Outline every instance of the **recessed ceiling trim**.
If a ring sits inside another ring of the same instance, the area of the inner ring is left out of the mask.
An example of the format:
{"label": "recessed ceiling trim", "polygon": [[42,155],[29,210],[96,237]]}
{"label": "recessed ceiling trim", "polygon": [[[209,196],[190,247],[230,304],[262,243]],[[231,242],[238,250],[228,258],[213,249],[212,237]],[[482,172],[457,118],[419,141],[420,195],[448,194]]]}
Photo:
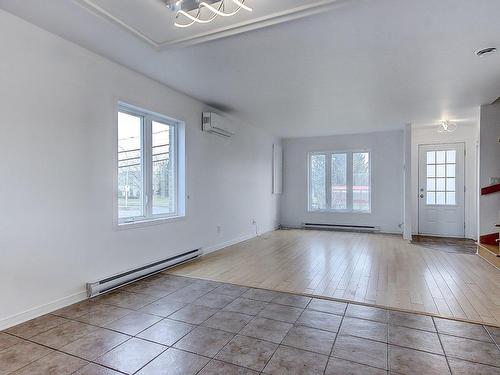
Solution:
{"label": "recessed ceiling trim", "polygon": [[272,13],[266,16],[230,25],[205,32],[200,33],[181,39],[169,42],[156,41],[146,35],[137,29],[128,24],[96,4],[91,0],[75,0],[75,2],[94,14],[103,18],[123,28],[152,47],[158,50],[164,50],[175,47],[180,47],[194,45],[266,27],[294,20],[324,12],[359,0],[327,0],[315,1],[302,6],[297,7],[280,12]]}

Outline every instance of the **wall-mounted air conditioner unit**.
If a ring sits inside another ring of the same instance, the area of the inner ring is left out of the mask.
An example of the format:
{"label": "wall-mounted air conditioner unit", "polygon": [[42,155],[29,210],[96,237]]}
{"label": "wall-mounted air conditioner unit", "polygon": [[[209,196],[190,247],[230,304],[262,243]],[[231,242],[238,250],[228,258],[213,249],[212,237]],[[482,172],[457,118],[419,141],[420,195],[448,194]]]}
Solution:
{"label": "wall-mounted air conditioner unit", "polygon": [[235,130],[231,125],[230,121],[219,115],[215,113],[211,112],[203,112],[202,117],[202,130],[220,136],[228,138],[233,136],[235,134]]}

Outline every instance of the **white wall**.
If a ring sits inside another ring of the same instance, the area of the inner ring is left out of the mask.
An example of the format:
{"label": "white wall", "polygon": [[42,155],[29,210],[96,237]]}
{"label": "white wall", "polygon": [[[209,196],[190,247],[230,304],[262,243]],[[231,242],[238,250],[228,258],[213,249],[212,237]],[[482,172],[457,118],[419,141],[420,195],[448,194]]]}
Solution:
{"label": "white wall", "polygon": [[[500,100],[497,100],[494,104],[481,106],[480,129],[480,187],[490,186],[490,177],[500,177]],[[480,235],[492,234],[498,231],[498,227],[493,226],[497,223],[500,223],[500,193],[495,193],[480,197]]]}
{"label": "white wall", "polygon": [[[287,139],[283,141],[284,149],[284,187],[280,208],[281,224],[287,226],[299,226],[305,222],[312,222],[334,224],[365,225],[373,225],[380,226],[383,232],[402,233],[399,225],[403,223],[403,178],[404,150],[403,131],[396,131],[336,136]],[[367,150],[371,151],[372,185],[372,202],[371,213],[321,213],[307,212],[307,156],[309,152],[318,151],[342,151],[345,150]]]}
{"label": "white wall", "polygon": [[[0,184],[1,213],[0,218],[0,329],[84,297],[84,283],[199,247],[214,249],[224,244],[254,235],[256,230],[251,221],[256,220],[259,233],[271,230],[278,224],[278,199],[271,194],[272,180],[272,144],[281,140],[251,126],[235,123],[237,134],[232,140],[226,140],[200,131],[201,112],[207,108],[201,103],[5,13],[0,11],[0,44],[3,48],[0,63],[0,171],[2,178]],[[115,111],[117,98],[186,122],[187,182],[187,217],[178,221],[140,228],[116,231],[113,226],[113,179],[116,167],[113,162]],[[219,235],[215,229],[218,224],[223,229]]]}
{"label": "white wall", "polygon": [[412,128],[412,137],[412,208],[413,216],[412,225],[414,234],[418,234],[418,190],[419,186],[418,177],[418,149],[419,145],[430,144],[453,143],[465,143],[466,154],[465,161],[465,185],[466,189],[465,198],[465,237],[477,240],[477,160],[478,124],[470,125],[459,125],[457,129],[454,133],[437,133],[437,126]]}

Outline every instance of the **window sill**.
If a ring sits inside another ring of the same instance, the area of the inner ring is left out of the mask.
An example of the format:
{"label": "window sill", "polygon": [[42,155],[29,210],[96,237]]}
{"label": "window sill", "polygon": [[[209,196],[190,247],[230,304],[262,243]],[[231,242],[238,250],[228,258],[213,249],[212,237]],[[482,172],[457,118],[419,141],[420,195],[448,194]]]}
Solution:
{"label": "window sill", "polygon": [[168,223],[173,222],[181,221],[185,219],[185,215],[180,216],[174,216],[154,218],[141,220],[140,221],[126,222],[118,223],[115,227],[117,231],[124,230],[152,226],[164,224]]}

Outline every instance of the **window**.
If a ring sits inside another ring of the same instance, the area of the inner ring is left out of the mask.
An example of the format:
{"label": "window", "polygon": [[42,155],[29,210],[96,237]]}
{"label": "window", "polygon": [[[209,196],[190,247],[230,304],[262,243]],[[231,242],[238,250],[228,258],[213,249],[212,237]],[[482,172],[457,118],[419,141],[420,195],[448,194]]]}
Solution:
{"label": "window", "polygon": [[309,154],[309,211],[370,212],[371,208],[371,195],[370,156],[369,152],[317,152]]}
{"label": "window", "polygon": [[118,179],[117,188],[118,222],[119,224],[173,217],[183,215],[183,203],[179,189],[181,185],[179,180],[184,174],[179,172],[183,161],[179,154],[181,124],[177,121],[124,104],[120,104],[118,114]]}
{"label": "window", "polygon": [[426,205],[456,205],[456,150],[448,150],[446,151],[428,151],[426,154],[426,159],[427,179],[426,184],[427,186]]}

